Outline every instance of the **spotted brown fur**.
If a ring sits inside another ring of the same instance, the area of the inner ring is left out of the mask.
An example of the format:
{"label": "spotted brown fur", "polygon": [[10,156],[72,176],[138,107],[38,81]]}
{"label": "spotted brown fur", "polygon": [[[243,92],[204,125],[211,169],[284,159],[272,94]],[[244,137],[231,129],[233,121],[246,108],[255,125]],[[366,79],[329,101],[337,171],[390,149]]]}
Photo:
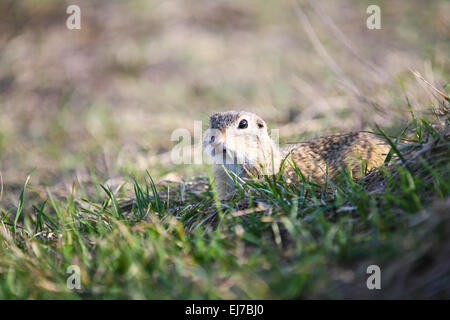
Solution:
{"label": "spotted brown fur", "polygon": [[[265,174],[275,174],[279,172],[283,159],[289,161],[285,168],[284,174],[288,181],[293,183],[301,182],[299,177],[292,165],[295,165],[306,179],[311,178],[313,182],[321,184],[325,182],[326,178],[333,179],[345,169],[355,178],[359,178],[367,172],[382,165],[391,147],[373,134],[362,132],[353,132],[342,134],[329,135],[308,141],[298,143],[282,149],[277,146],[270,137],[262,119],[255,114],[244,111],[227,111],[213,114],[210,118],[210,129],[218,129],[221,142],[227,145],[228,150],[230,145],[236,148],[232,151],[240,154],[241,158],[248,159],[243,166],[244,170],[238,170],[237,174],[242,178],[248,177],[249,173],[257,177],[261,177]],[[224,198],[230,195],[234,183],[220,164],[215,164],[213,168],[217,188],[220,198]],[[253,128],[249,123],[249,129],[236,129],[238,120],[243,117],[252,122]],[[246,137],[251,137],[259,143],[251,147],[244,142]],[[206,143],[217,143],[217,139],[209,139]]]}

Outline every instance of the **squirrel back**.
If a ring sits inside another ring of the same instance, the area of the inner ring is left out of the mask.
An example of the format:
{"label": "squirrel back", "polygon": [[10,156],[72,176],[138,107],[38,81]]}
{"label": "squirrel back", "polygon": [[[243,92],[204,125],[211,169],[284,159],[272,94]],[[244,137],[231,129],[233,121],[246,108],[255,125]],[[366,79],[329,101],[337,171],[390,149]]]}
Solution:
{"label": "squirrel back", "polygon": [[[349,170],[353,178],[360,178],[364,173],[382,165],[390,149],[388,144],[374,135],[366,132],[352,132],[348,133],[323,136],[309,141],[297,143],[281,150],[281,154],[283,159],[287,157],[292,160],[307,180],[311,176],[313,182],[320,183],[324,183],[327,176],[332,179],[341,172],[342,168]],[[297,174],[292,166],[287,163],[284,174],[290,182],[296,179]]]}

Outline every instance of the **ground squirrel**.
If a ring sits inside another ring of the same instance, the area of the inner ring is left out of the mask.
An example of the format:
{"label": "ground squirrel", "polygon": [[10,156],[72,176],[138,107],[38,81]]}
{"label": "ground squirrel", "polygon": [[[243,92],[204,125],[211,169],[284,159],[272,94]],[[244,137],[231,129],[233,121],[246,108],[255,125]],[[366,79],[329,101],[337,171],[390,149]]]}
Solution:
{"label": "ground squirrel", "polygon": [[[227,111],[211,114],[209,127],[204,136],[205,152],[213,157],[213,173],[219,198],[224,199],[231,193],[235,184],[229,172],[235,174],[234,179],[238,177],[245,178],[251,174],[257,177],[276,174],[280,171],[281,165],[286,158],[289,162],[285,167],[284,174],[288,181],[297,181],[296,174],[289,161],[293,161],[306,178],[312,177],[312,181],[319,183],[325,182],[326,172],[331,180],[344,168],[351,170],[352,175],[356,178],[360,177],[364,166],[369,170],[382,165],[390,149],[389,145],[372,134],[363,132],[355,132],[324,136],[310,141],[297,143],[281,149],[277,146],[269,135],[266,124],[263,119],[254,113],[243,111]],[[223,167],[228,168],[228,173]]]}

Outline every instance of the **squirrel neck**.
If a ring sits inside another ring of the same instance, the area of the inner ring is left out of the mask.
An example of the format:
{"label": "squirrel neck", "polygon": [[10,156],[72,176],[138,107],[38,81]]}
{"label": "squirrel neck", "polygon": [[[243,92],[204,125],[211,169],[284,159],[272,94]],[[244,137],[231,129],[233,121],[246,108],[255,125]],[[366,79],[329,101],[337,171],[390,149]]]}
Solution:
{"label": "squirrel neck", "polygon": [[267,137],[266,141],[262,141],[261,147],[258,151],[258,161],[257,165],[252,169],[253,173],[260,177],[264,175],[264,174],[271,175],[277,174],[279,172],[282,159],[282,155],[280,150],[278,147],[270,137]]}

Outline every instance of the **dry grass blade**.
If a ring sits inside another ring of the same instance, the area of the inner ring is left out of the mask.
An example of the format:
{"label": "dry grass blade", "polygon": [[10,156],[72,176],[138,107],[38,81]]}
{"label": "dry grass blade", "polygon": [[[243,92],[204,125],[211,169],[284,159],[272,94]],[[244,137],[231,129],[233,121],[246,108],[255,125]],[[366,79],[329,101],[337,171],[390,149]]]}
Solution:
{"label": "dry grass blade", "polygon": [[381,114],[386,114],[386,110],[382,108],[376,103],[370,100],[362,94],[355,84],[347,77],[343,71],[336,62],[327,51],[321,42],[316,33],[307,16],[303,11],[298,3],[294,0],[294,8],[310,41],[313,44],[314,48],[321,58],[326,62],[329,67],[333,72],[341,81],[345,88],[346,88],[361,102],[366,104],[376,111]]}
{"label": "dry grass blade", "polygon": [[389,75],[383,70],[370,61],[364,58],[359,50],[346,36],[338,27],[331,18],[331,17],[324,13],[318,2],[312,0],[308,0],[310,5],[318,15],[321,19],[331,30],[336,38],[339,39],[350,52],[363,64],[369,68],[381,77],[383,81],[390,81]]}
{"label": "dry grass blade", "polygon": [[425,79],[423,77],[418,71],[409,69],[414,75],[417,79],[421,80],[431,88],[437,93],[441,96],[448,102],[450,101],[450,97],[445,93],[438,89],[428,81]]}
{"label": "dry grass blade", "polygon": [[269,207],[265,206],[260,202],[258,202],[256,206],[257,207],[236,211],[231,213],[232,216],[237,217],[253,213],[261,212],[267,210],[268,208]]}

